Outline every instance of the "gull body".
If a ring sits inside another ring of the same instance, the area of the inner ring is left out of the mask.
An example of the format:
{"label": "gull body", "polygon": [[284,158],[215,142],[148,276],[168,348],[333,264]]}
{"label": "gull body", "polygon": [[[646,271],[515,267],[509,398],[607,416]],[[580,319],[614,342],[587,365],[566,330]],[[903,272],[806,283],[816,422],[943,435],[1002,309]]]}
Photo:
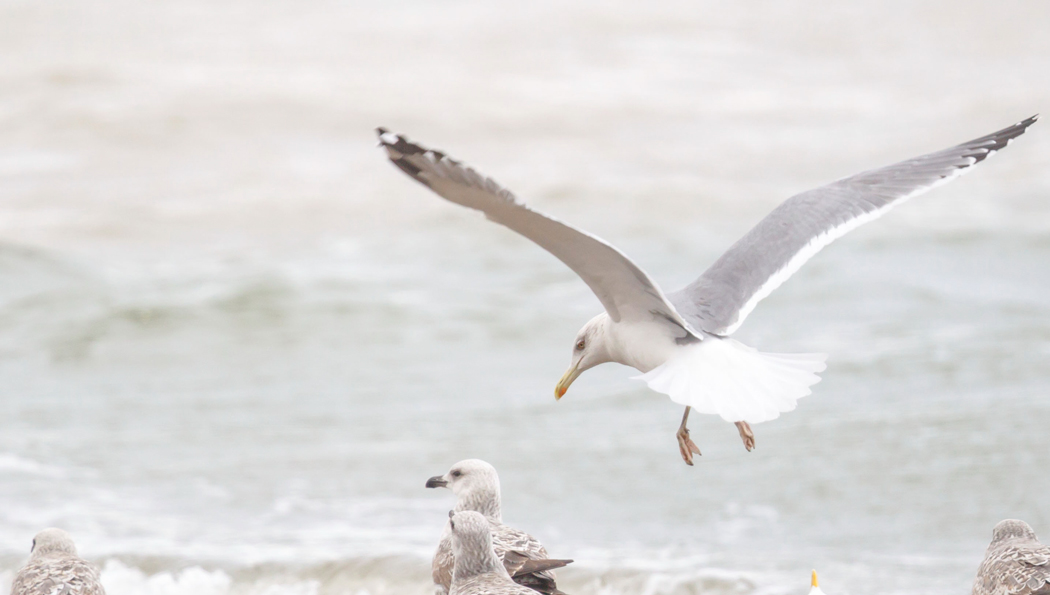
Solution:
{"label": "gull body", "polygon": [[406,174],[449,201],[483,212],[486,217],[515,231],[540,245],[577,273],[599,299],[605,311],[586,323],[576,336],[568,370],[555,387],[555,397],[560,399],[580,373],[602,363],[617,362],[637,369],[649,387],[686,406],[676,435],[683,460],[690,466],[699,450],[686,427],[690,410],[717,415],[736,425],[747,450],[754,448],[754,435],[749,424],[771,420],[796,407],[798,399],[808,395],[825,367],[825,354],[779,354],[759,352],[730,338],[754,308],[819,251],[839,237],[914,196],[952,180],[1005,147],[1038,119],[1036,115],[996,132],[946,149],[857,174],[796,195],[778,206],[709,267],[697,280],[677,292],[667,293],[625,254],[597,237],[527,207],[508,190],[460,162],[380,128],[378,138],[390,161]]}
{"label": "gull body", "polygon": [[479,513],[471,511],[463,511],[452,514],[449,520],[449,528],[455,563],[449,595],[535,595],[535,591],[514,582],[497,556],[492,541],[487,519]]}
{"label": "gull body", "polygon": [[1000,522],[994,527],[992,539],[977,573],[972,590],[972,595],[1050,595],[1050,547],[1041,544],[1032,528],[1022,520],[1007,519]]}
{"label": "gull body", "polygon": [[65,531],[55,528],[49,528],[38,533],[34,538],[30,557],[25,566],[16,574],[10,591],[11,595],[105,595],[97,569],[79,557],[73,540]]}

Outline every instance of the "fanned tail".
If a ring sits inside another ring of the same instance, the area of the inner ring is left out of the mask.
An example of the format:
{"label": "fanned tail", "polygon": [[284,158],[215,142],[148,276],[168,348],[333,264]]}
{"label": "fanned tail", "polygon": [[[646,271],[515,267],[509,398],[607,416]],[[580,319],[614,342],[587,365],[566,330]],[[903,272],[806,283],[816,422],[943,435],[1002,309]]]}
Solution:
{"label": "fanned tail", "polygon": [[731,422],[742,421],[757,423],[777,418],[781,413],[795,409],[797,400],[812,393],[809,387],[821,380],[818,374],[826,369],[826,353],[786,354],[763,353],[730,338],[705,337],[703,341],[684,347],[677,355],[660,366],[636,378],[645,381],[651,389],[666,394],[675,402],[691,407],[699,413],[716,414]]}

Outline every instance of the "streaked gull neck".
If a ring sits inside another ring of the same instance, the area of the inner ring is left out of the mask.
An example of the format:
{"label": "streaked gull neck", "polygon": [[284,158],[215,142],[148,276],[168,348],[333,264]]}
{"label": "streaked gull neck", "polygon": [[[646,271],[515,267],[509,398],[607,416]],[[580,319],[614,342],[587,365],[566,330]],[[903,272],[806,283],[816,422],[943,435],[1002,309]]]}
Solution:
{"label": "streaked gull neck", "polygon": [[483,573],[498,573],[510,578],[504,566],[495,552],[489,527],[489,521],[480,514],[472,511],[463,511],[455,514],[450,521],[453,538],[453,548],[455,560],[453,575],[453,582],[460,582]]}

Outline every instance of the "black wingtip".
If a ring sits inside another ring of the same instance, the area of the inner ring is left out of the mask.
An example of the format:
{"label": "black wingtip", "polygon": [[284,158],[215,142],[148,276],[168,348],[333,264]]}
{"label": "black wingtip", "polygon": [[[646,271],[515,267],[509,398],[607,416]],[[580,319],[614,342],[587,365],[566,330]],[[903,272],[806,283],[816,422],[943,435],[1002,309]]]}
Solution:
{"label": "black wingtip", "polygon": [[389,132],[385,127],[376,127],[376,131],[379,141],[379,146],[386,150],[388,158],[394,165],[414,179],[430,188],[430,183],[421,175],[422,169],[408,160],[409,156],[426,153],[426,149],[409,141],[402,135]]}
{"label": "black wingtip", "polygon": [[974,159],[973,163],[962,167],[962,169],[983,161],[992,155],[1006,147],[1011,141],[1025,133],[1029,127],[1039,120],[1039,114],[1035,114],[1001,130],[964,144],[973,147],[973,152],[968,155]]}
{"label": "black wingtip", "polygon": [[395,158],[390,156],[390,160],[400,169],[413,178],[421,182],[426,183],[419,175],[422,170],[402,157]]}
{"label": "black wingtip", "polygon": [[1040,116],[1038,113],[1024,119],[1016,124],[1009,128],[1014,128],[1019,129],[1018,135],[1022,134],[1033,124],[1039,120]]}
{"label": "black wingtip", "polygon": [[380,142],[375,146],[380,147],[384,147],[388,144],[384,140],[383,136],[388,133],[387,129],[383,127],[376,127],[375,131]]}

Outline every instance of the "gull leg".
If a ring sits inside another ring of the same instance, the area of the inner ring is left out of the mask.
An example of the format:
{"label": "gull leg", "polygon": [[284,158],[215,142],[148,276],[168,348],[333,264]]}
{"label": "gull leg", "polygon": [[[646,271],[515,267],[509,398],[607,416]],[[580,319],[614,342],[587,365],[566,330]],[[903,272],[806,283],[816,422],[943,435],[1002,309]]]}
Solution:
{"label": "gull leg", "polygon": [[693,465],[692,454],[700,455],[701,453],[698,447],[689,437],[689,431],[686,426],[691,407],[686,407],[681,424],[676,434],[680,450],[681,455],[686,464],[691,466]]}
{"label": "gull leg", "polygon": [[746,450],[749,452],[755,448],[755,440],[754,435],[749,425],[746,421],[739,421],[735,423]]}

